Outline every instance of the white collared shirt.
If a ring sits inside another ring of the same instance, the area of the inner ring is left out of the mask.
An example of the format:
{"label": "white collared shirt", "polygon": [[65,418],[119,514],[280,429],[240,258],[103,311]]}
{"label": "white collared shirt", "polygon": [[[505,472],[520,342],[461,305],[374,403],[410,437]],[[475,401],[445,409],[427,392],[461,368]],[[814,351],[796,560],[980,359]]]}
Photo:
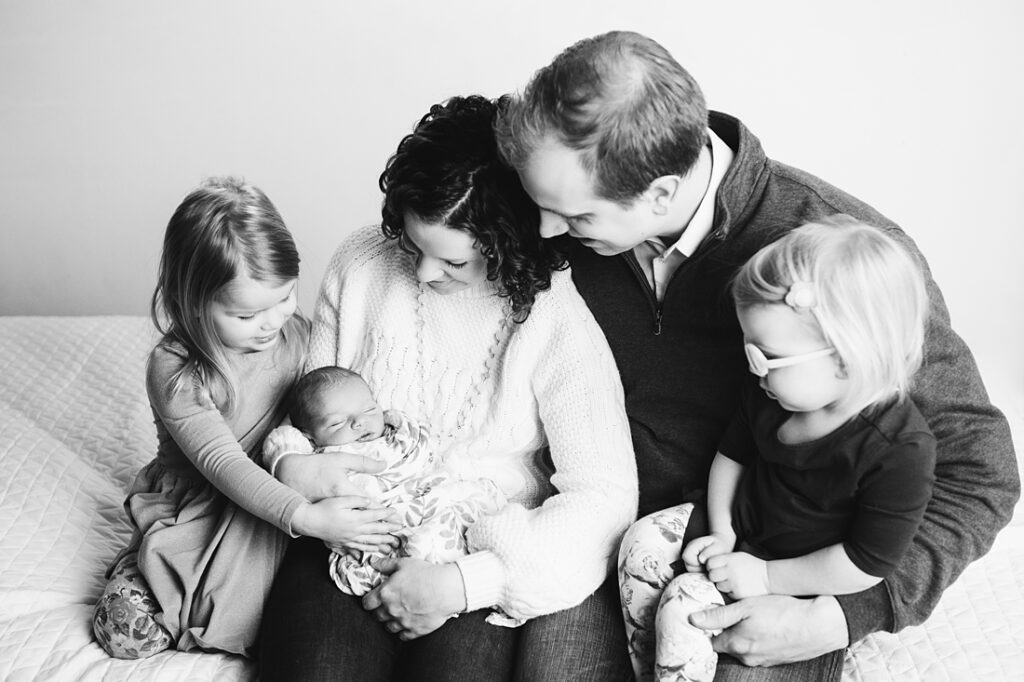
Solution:
{"label": "white collared shirt", "polygon": [[633,252],[646,276],[659,302],[663,300],[667,284],[676,270],[697,248],[710,233],[713,226],[715,199],[719,186],[734,157],[733,150],[713,132],[708,129],[712,166],[708,188],[699,206],[678,240],[670,246],[666,246],[658,237],[652,237],[634,248]]}

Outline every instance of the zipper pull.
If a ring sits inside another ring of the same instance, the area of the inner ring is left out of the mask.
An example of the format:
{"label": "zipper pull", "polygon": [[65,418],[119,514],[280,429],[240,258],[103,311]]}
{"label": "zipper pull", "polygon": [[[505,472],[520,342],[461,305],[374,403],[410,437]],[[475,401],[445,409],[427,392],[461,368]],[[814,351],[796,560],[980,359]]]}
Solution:
{"label": "zipper pull", "polygon": [[656,311],[655,323],[654,328],[654,335],[657,336],[661,334],[662,330],[662,320],[663,312],[660,306]]}

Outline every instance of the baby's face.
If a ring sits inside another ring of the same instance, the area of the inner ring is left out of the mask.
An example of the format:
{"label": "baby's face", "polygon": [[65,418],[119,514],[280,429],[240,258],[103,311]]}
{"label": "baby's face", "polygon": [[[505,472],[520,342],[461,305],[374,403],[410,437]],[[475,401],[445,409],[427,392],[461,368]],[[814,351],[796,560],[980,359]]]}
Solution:
{"label": "baby's face", "polygon": [[384,431],[383,411],[376,402],[364,381],[352,378],[339,385],[332,386],[322,391],[317,402],[317,412],[310,425],[310,436],[316,447],[321,447],[373,440],[382,436]]}

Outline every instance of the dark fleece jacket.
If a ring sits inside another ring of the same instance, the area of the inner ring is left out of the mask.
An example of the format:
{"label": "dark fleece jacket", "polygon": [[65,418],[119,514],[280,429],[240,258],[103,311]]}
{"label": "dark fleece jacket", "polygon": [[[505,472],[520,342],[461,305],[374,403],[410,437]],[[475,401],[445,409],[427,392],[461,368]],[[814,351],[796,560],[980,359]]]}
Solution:
{"label": "dark fleece jacket", "polygon": [[866,204],[811,175],[767,158],[757,138],[736,119],[713,111],[708,125],[735,151],[735,157],[717,192],[712,233],[675,273],[659,305],[632,253],[603,258],[568,237],[561,244],[569,256],[576,284],[606,334],[622,376],[639,471],[641,515],[703,496],[710,464],[725,427],[738,405],[740,381],[747,371],[738,324],[726,285],[733,274],[755,251],[794,227],[835,214],[845,214],[884,229],[919,257],[926,274],[931,307],[924,366],[916,376],[912,396],[937,438],[936,479],[933,496],[912,547],[892,576],[866,592],[838,597],[846,615],[851,642],[880,629],[894,632],[927,619],[945,589],[969,563],[988,552],[997,532],[1009,521],[1021,488],[1008,423],[988,398],[974,360],[962,339],[952,330],[943,298],[915,244],[899,227]]}

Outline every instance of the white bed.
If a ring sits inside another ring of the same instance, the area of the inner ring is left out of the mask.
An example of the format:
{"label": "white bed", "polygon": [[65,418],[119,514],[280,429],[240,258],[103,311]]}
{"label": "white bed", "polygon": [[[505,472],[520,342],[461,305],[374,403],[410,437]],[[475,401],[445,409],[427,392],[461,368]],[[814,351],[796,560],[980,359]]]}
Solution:
{"label": "white bed", "polygon": [[[103,569],[130,534],[122,508],[124,492],[137,470],[153,456],[156,437],[143,385],[143,362],[155,339],[148,319],[142,317],[95,316],[91,317],[0,317],[0,679],[10,682],[36,680],[256,680],[256,665],[240,657],[221,654],[163,653],[142,661],[110,660],[92,640],[90,626],[91,607],[101,590]],[[873,635],[847,653],[844,681],[905,681],[1024,680],[1024,521],[1019,513],[986,557],[972,565],[948,591],[928,622],[895,635]]]}

